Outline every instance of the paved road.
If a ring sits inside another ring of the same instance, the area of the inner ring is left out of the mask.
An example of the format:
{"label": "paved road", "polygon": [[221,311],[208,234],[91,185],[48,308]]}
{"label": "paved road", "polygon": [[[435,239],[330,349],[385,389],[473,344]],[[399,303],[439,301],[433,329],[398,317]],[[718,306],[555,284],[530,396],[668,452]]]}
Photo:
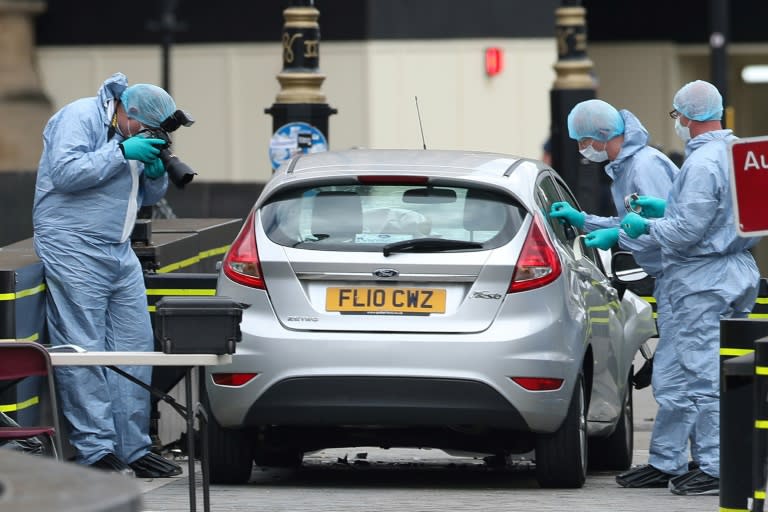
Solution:
{"label": "paved road", "polygon": [[[335,449],[307,455],[300,471],[283,472],[254,470],[250,484],[240,486],[211,486],[211,511],[330,512],[357,510],[377,512],[402,511],[532,511],[541,512],[566,510],[570,512],[619,511],[655,512],[716,511],[719,507],[719,497],[677,497],[665,489],[621,489],[614,481],[615,473],[590,473],[584,488],[577,490],[544,490],[538,488],[530,464],[523,461],[510,468],[501,470],[488,468],[481,459],[449,456],[440,450],[415,450],[360,447],[349,449]],[[172,479],[140,482],[144,490],[145,512],[189,511],[188,481],[185,476]],[[635,464],[647,462],[647,449],[656,405],[648,389],[635,392]],[[202,490],[198,484],[198,510],[202,510]]]}

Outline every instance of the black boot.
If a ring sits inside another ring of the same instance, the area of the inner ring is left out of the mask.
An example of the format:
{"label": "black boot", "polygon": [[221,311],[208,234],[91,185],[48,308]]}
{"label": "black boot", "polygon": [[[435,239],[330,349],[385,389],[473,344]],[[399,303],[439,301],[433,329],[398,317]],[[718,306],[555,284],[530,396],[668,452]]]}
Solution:
{"label": "black boot", "polygon": [[137,478],[165,478],[180,475],[182,471],[181,467],[175,463],[151,452],[129,464]]}
{"label": "black boot", "polygon": [[684,474],[671,479],[668,485],[671,492],[678,495],[719,495],[719,478],[715,478],[697,468]]}
{"label": "black boot", "polygon": [[92,464],[88,467],[105,471],[113,472],[127,476],[134,476],[134,471],[127,465],[123,462],[113,453],[109,453],[100,459]]}
{"label": "black boot", "polygon": [[647,463],[646,465],[638,466],[616,476],[616,482],[623,487],[632,488],[663,488],[667,487],[669,482],[675,475],[664,472]]}

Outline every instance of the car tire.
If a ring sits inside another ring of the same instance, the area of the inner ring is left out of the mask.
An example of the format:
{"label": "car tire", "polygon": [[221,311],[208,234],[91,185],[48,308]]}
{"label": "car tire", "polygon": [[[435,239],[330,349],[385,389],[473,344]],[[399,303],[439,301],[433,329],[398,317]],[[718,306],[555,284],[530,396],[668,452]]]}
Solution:
{"label": "car tire", "polygon": [[272,450],[265,447],[257,447],[254,452],[253,461],[258,467],[287,468],[296,468],[302,465],[303,458],[303,452],[286,450]]}
{"label": "car tire", "polygon": [[245,484],[249,482],[253,468],[253,433],[247,430],[223,428],[211,412],[206,399],[206,406],[208,421],[207,430],[210,484]]}
{"label": "car tire", "polygon": [[587,406],[583,375],[579,374],[577,378],[573,393],[566,417],[557,431],[551,434],[543,434],[538,436],[536,440],[535,456],[536,464],[536,478],[541,488],[582,488],[586,478],[588,443],[586,421],[586,414]]}
{"label": "car tire", "polygon": [[613,433],[605,438],[591,438],[589,445],[589,468],[595,470],[626,470],[631,466],[633,455],[633,438],[634,434],[633,415],[633,397],[632,374],[630,373],[625,394],[621,416]]}

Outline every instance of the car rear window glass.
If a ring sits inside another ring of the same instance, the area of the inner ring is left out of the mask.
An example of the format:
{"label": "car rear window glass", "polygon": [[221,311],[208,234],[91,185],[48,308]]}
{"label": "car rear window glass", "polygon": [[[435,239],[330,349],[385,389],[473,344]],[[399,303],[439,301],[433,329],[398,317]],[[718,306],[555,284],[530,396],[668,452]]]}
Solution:
{"label": "car rear window glass", "polygon": [[379,251],[389,243],[426,238],[452,240],[481,243],[483,249],[495,248],[507,243],[519,230],[527,212],[513,198],[492,190],[466,187],[387,184],[358,184],[354,185],[327,185],[287,191],[270,198],[260,209],[261,221],[267,236],[274,242],[283,246],[317,250],[360,251]]}

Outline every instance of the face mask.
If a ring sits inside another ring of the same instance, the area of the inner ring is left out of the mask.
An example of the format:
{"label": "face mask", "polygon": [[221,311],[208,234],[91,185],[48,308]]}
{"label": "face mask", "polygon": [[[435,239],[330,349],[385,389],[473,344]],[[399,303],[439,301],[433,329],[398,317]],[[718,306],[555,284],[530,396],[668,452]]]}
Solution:
{"label": "face mask", "polygon": [[608,160],[608,155],[605,149],[601,151],[597,151],[590,145],[580,151],[580,154],[585,158],[590,161],[597,163],[603,162]]}
{"label": "face mask", "polygon": [[675,130],[679,138],[684,142],[688,142],[691,138],[689,126],[683,126],[680,122],[679,116],[675,121]]}

